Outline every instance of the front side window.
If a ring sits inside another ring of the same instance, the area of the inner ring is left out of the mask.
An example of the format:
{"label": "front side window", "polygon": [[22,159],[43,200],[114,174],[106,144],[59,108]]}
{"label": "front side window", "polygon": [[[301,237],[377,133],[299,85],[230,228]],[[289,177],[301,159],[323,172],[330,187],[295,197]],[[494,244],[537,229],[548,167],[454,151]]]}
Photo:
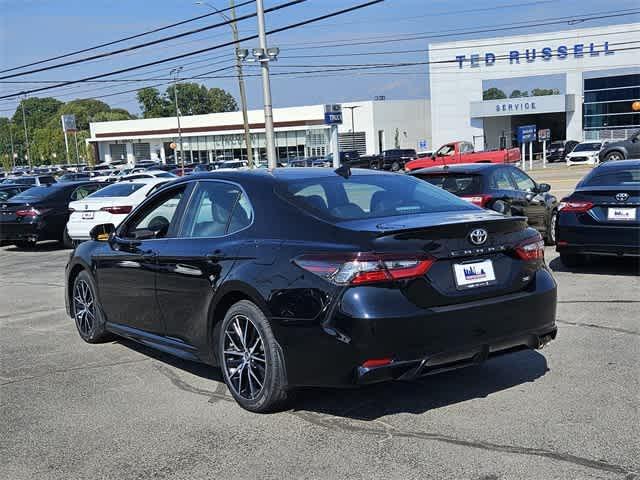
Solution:
{"label": "front side window", "polygon": [[530,192],[535,192],[535,182],[531,178],[521,171],[514,168],[515,169],[511,169],[511,174],[513,178],[518,190]]}
{"label": "front side window", "polygon": [[179,188],[170,190],[156,199],[144,205],[126,225],[122,235],[126,238],[165,238],[177,219],[176,215],[186,187],[183,185]]}
{"label": "front side window", "polygon": [[252,210],[246,196],[238,186],[225,182],[206,181],[198,183],[190,200],[188,209],[185,214],[185,219],[179,236],[189,238],[206,238],[223,236],[241,230],[249,225],[252,220]]}

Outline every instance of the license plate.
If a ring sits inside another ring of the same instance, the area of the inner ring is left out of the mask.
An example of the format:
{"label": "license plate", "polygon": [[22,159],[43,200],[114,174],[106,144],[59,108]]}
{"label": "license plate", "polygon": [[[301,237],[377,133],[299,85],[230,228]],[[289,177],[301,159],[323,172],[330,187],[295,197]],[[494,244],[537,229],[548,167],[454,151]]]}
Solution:
{"label": "license plate", "polygon": [[85,220],[89,220],[94,218],[94,212],[90,211],[92,212],[83,212],[82,215],[82,219]]}
{"label": "license plate", "polygon": [[607,216],[608,220],[617,221],[632,221],[636,220],[636,208],[623,208],[613,207],[608,209],[608,214]]}
{"label": "license plate", "polygon": [[461,289],[468,288],[490,284],[496,280],[495,273],[491,259],[477,262],[461,264],[454,264],[454,273],[457,287]]}

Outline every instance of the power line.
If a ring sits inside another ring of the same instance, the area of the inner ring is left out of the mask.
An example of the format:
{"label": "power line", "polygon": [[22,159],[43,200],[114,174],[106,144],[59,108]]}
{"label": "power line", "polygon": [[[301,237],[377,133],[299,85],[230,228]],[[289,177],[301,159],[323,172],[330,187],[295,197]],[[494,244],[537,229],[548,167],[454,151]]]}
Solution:
{"label": "power line", "polygon": [[[144,36],[168,29],[215,15],[219,13],[229,11],[234,7],[228,7],[217,11],[205,14],[194,17],[178,22],[160,27],[147,31],[119,39],[90,47],[60,55],[46,59],[15,67],[3,70],[0,70],[0,73],[4,73],[17,70],[60,59],[91,51]],[[255,2],[255,0],[249,0],[235,5],[235,9]]]}
{"label": "power line", "polygon": [[[94,55],[57,64],[2,76],[0,76],[0,80],[56,69],[97,59],[113,56],[121,53],[135,50],[191,35],[234,23],[238,21],[242,21],[256,16],[256,13],[251,13],[239,17],[185,32],[147,42],[140,44]],[[291,0],[286,3],[275,6],[265,10],[265,13],[269,13],[307,1],[308,0]]]}
{"label": "power line", "polygon": [[[42,87],[21,92],[0,96],[0,99],[9,98],[39,92],[73,84],[84,82],[131,71],[160,64],[171,61],[222,48],[237,43],[236,41],[230,41],[210,47],[187,53],[126,68],[71,81],[63,82],[59,84],[50,86]],[[269,31],[268,34],[278,33],[309,24],[361,9],[376,4],[381,3],[385,0],[369,0],[369,1],[323,15],[291,24],[286,26],[277,28]],[[252,35],[237,40],[240,42],[256,39],[259,35]]]}

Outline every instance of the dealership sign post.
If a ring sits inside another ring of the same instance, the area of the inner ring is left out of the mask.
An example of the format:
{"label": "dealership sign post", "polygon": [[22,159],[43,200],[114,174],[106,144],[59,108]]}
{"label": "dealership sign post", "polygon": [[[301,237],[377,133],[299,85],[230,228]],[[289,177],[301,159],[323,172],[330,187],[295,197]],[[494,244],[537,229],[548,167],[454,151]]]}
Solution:
{"label": "dealership sign post", "polygon": [[528,143],[529,145],[529,166],[530,170],[533,169],[533,142],[536,141],[536,136],[537,130],[536,125],[527,125],[518,127],[517,133],[517,137],[518,141],[521,145],[521,165],[523,170],[526,170],[525,159],[526,152],[525,149],[525,144]]}
{"label": "dealership sign post", "polygon": [[538,141],[542,141],[543,145],[542,144],[543,160],[543,168],[546,168],[546,145],[547,141],[551,139],[551,133],[550,129],[540,129],[538,132]]}
{"label": "dealership sign post", "polygon": [[[66,159],[68,166],[70,163],[69,148],[67,132],[77,132],[75,115],[62,115],[61,118],[62,126],[64,134],[66,151]],[[77,150],[77,140],[76,142],[76,152]]]}
{"label": "dealership sign post", "polygon": [[333,167],[337,169],[340,167],[340,160],[338,136],[338,125],[342,124],[342,108],[340,104],[327,104],[324,108],[324,123],[331,126],[331,139],[330,144],[333,157]]}

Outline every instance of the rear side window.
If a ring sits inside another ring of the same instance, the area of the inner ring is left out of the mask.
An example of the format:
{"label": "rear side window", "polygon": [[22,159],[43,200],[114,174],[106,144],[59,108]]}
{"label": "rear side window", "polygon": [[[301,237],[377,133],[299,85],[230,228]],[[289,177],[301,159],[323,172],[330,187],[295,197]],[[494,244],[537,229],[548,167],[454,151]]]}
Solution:
{"label": "rear side window", "polygon": [[82,200],[100,188],[99,185],[83,185],[72,192],[70,199],[72,201]]}
{"label": "rear side window", "polygon": [[476,194],[481,192],[482,188],[481,178],[479,175],[467,174],[447,174],[445,175],[417,175],[417,177],[433,185],[456,195]]}
{"label": "rear side window", "polygon": [[[312,178],[289,183],[284,182],[277,187],[278,193],[287,200],[300,208],[321,218],[332,221],[350,220],[449,211],[476,210],[470,204],[445,191],[413,177],[400,175],[358,175],[346,179],[340,176]],[[319,189],[324,192],[320,196]],[[322,202],[323,197],[327,203]]]}
{"label": "rear side window", "polygon": [[90,195],[91,198],[108,197],[126,197],[130,195],[141,188],[146,184],[143,183],[117,183],[103,188]]}
{"label": "rear side window", "polygon": [[508,172],[504,169],[497,169],[492,172],[490,177],[491,181],[491,188],[499,190],[513,190],[514,188],[509,177]]}
{"label": "rear side window", "polygon": [[615,186],[627,186],[625,185],[634,186],[640,185],[640,166],[631,166],[627,167],[618,167],[602,169],[593,169],[581,183],[581,186],[606,186],[610,185]]}
{"label": "rear side window", "polygon": [[220,237],[241,230],[251,223],[252,215],[250,206],[241,189],[235,185],[226,182],[206,181],[198,183],[189,202],[180,236],[190,238],[201,238]]}

